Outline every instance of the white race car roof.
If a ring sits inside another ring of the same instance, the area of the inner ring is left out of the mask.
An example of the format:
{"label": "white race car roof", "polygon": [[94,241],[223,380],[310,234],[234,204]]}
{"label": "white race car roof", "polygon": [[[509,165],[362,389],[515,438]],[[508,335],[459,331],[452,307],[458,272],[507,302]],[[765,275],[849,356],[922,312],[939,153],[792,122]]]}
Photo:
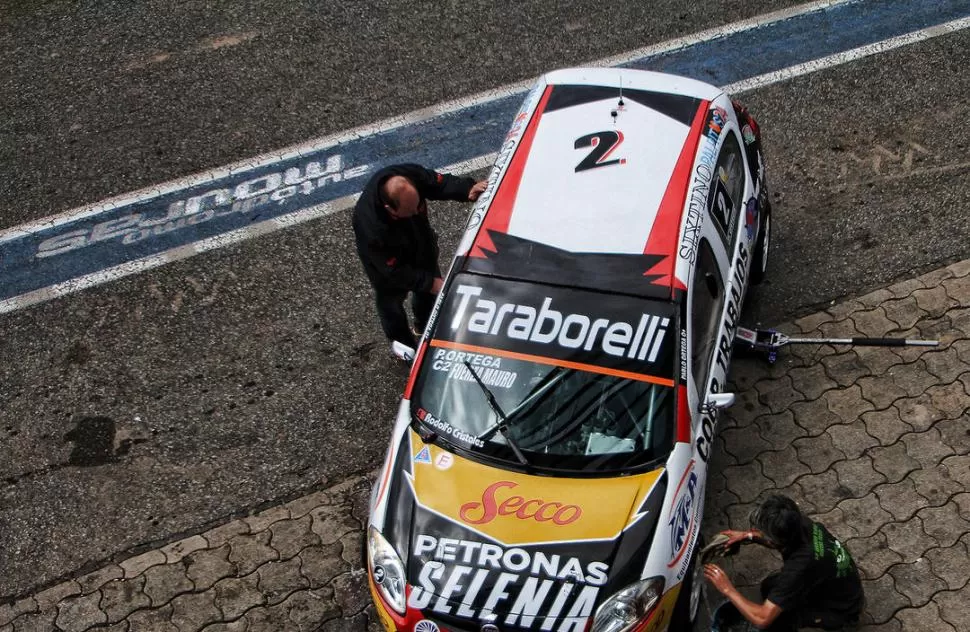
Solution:
{"label": "white race car roof", "polygon": [[546,74],[542,79],[549,85],[584,85],[607,86],[619,88],[640,90],[695,97],[709,101],[715,100],[723,91],[718,87],[693,79],[659,72],[614,68],[574,68],[554,71]]}
{"label": "white race car roof", "polygon": [[[723,94],[721,89],[690,79],[646,71],[605,68],[584,68],[555,71],[540,78],[517,116],[493,171],[487,199],[475,206],[485,216],[473,236],[467,234],[460,250],[470,255],[469,270],[520,277],[515,268],[529,267],[535,280],[562,283],[564,273],[580,274],[594,265],[602,277],[618,272],[644,277],[661,258],[673,261],[687,189],[699,139],[711,102]],[[570,277],[575,285],[603,285],[602,280]],[[490,260],[483,266],[475,259]],[[548,274],[536,273],[545,266]]]}

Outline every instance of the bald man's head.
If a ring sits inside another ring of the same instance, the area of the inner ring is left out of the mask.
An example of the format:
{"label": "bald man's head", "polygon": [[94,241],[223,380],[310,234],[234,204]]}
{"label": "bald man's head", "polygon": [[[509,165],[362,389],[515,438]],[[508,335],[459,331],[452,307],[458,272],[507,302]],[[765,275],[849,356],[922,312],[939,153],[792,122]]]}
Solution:
{"label": "bald man's head", "polygon": [[425,201],[421,197],[414,185],[409,179],[403,176],[396,175],[387,179],[382,186],[383,197],[385,202],[385,208],[392,217],[399,219],[412,217],[424,211],[426,207]]}

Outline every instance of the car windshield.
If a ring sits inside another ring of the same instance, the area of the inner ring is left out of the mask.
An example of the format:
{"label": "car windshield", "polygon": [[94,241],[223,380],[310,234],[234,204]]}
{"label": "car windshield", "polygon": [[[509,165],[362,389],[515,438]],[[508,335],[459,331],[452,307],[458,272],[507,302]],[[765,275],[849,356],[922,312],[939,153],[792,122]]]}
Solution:
{"label": "car windshield", "polygon": [[666,456],[672,448],[675,424],[675,392],[676,312],[670,303],[593,292],[493,279],[467,274],[458,276],[434,323],[429,347],[424,354],[412,398],[412,411],[416,419],[443,441],[474,454],[529,467],[557,470],[600,472],[639,468]]}

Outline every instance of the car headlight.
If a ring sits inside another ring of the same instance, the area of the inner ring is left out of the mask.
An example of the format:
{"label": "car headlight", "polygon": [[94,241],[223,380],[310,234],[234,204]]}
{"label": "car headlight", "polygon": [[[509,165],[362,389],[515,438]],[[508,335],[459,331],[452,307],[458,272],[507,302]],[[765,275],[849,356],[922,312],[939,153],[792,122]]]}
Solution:
{"label": "car headlight", "polygon": [[591,632],[626,632],[633,629],[639,622],[643,621],[658,602],[663,593],[664,580],[661,576],[639,581],[617,592],[604,602],[596,611]]}
{"label": "car headlight", "polygon": [[403,615],[406,611],[405,574],[404,567],[400,557],[394,549],[375,527],[370,527],[368,533],[368,554],[369,570],[380,593],[387,603],[391,605],[394,610]]}

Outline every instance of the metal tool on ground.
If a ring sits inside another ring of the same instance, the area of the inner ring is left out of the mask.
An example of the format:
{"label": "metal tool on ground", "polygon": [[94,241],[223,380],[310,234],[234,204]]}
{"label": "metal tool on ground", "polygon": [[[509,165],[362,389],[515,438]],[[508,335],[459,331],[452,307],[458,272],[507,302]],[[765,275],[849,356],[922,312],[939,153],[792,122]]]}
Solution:
{"label": "metal tool on ground", "polygon": [[940,345],[938,340],[928,340],[893,338],[862,337],[846,338],[804,338],[792,337],[772,329],[750,329],[739,327],[735,336],[735,347],[744,350],[767,353],[768,361],[772,363],[777,359],[777,352],[781,347],[791,344],[804,344],[901,347],[906,346],[923,346],[928,347]]}

